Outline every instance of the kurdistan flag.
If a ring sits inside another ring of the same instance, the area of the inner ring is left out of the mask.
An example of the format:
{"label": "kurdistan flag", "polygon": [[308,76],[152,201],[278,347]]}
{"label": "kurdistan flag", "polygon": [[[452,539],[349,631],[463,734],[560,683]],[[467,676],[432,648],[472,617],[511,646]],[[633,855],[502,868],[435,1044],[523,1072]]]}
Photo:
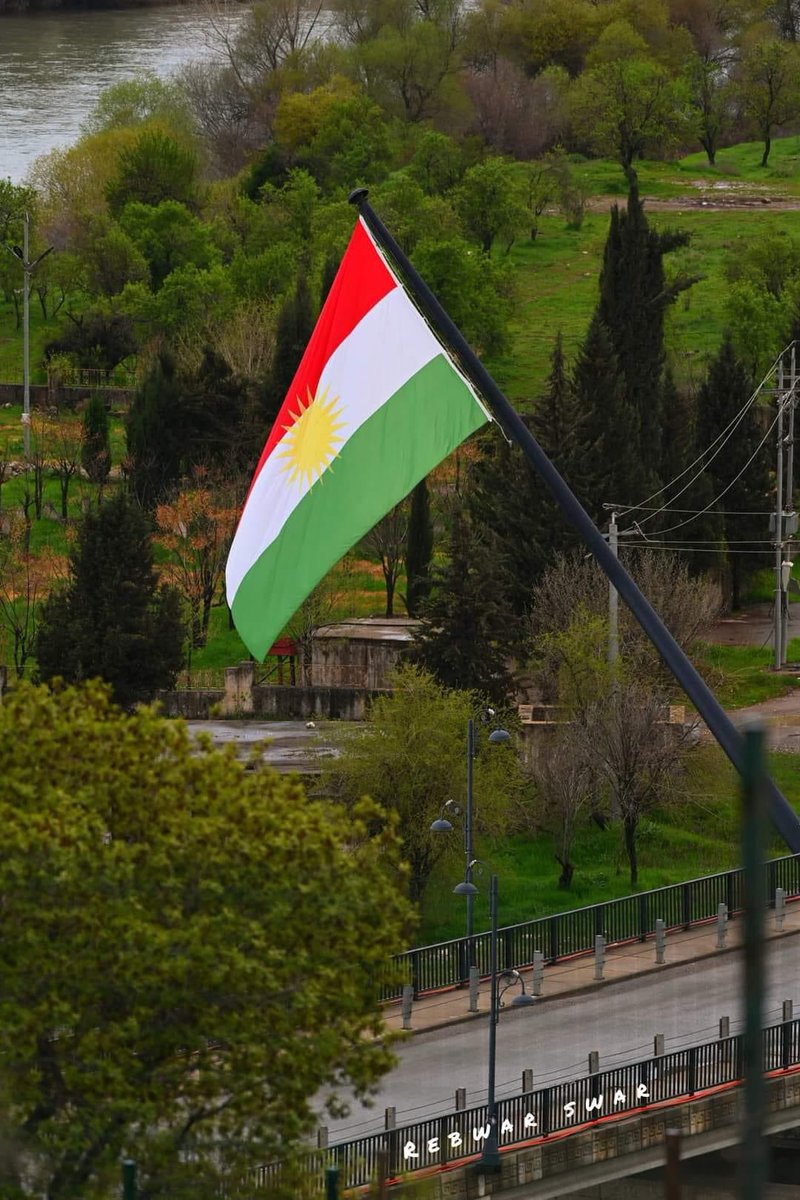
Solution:
{"label": "kurdistan flag", "polygon": [[407,295],[360,217],[336,277],[258,464],[227,561],[226,576],[227,595],[237,629],[251,653],[262,660],[278,634],[319,580],[368,530],[471,433],[489,419],[487,412]]}

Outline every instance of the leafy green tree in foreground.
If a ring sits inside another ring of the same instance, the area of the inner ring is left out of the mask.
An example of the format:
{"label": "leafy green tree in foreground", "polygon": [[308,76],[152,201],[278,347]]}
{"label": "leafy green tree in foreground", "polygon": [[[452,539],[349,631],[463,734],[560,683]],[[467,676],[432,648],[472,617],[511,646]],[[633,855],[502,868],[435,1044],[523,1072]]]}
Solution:
{"label": "leafy green tree in foreground", "polygon": [[[420,899],[436,862],[449,851],[456,860],[463,844],[458,832],[448,837],[431,836],[430,825],[449,798],[465,804],[467,722],[483,710],[478,696],[468,691],[453,691],[442,686],[426,670],[406,664],[396,672],[393,694],[379,697],[373,705],[367,724],[343,729],[336,735],[340,757],[325,764],[326,787],[351,807],[366,793],[380,802],[386,811],[397,815],[403,855],[410,868],[409,891],[413,900]],[[524,786],[518,758],[510,747],[489,746],[488,738],[478,734],[474,767],[474,795],[476,799],[476,836],[500,834],[508,822],[510,802]]]}
{"label": "leafy green tree in foreground", "polygon": [[151,698],[159,688],[171,687],[183,660],[183,624],[178,593],[160,585],[154,565],[149,522],[140,509],[120,492],[94,512],[87,512],[70,558],[70,580],[65,589],[53,592],[44,605],[36,641],[36,655],[42,680],[61,677],[72,683],[99,676],[112,686],[116,701],[126,707]]}
{"label": "leafy green tree in foreground", "polygon": [[[345,811],[306,798],[300,784],[265,769],[247,770],[231,756],[192,742],[183,723],[167,721],[148,708],[128,717],[111,704],[107,690],[96,683],[55,693],[22,685],[0,706],[0,810],[4,833],[0,850],[0,884],[4,913],[0,1050],[0,1195],[35,1195],[52,1200],[106,1200],[118,1187],[120,1155],[139,1160],[143,1195],[153,1200],[200,1200],[253,1193],[248,1170],[277,1157],[285,1161],[312,1125],[311,1102],[320,1089],[352,1088],[363,1097],[392,1061],[377,1006],[376,986],[388,956],[402,948],[410,912],[392,824],[368,837],[377,813],[370,803]],[[277,1194],[295,1195],[285,1175]]]}

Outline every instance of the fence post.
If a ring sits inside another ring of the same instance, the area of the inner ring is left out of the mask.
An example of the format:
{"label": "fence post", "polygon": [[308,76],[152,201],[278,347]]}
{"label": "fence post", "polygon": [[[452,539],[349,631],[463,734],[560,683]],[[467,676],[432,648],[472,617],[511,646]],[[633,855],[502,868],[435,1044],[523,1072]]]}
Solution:
{"label": "fence post", "polygon": [[729,871],[726,875],[726,902],[729,914],[733,914],[736,908],[734,887],[735,875],[734,871]]}
{"label": "fence post", "polygon": [[592,1098],[596,1098],[599,1093],[600,1056],[598,1051],[590,1051],[588,1058],[589,1075],[591,1080],[591,1094]]}
{"label": "fence post", "polygon": [[555,964],[558,959],[558,917],[552,916],[549,920],[550,952],[550,963]]}
{"label": "fence post", "polygon": [[421,985],[419,969],[419,965],[420,953],[418,949],[414,949],[411,954],[411,981],[412,993],[414,997],[418,996],[421,990]]}
{"label": "fence post", "polygon": [[527,1068],[522,1071],[522,1092],[525,1094],[529,1093],[533,1091],[533,1073],[532,1069]]}
{"label": "fence post", "polygon": [[639,911],[639,940],[645,943],[647,936],[647,898],[646,894],[640,894],[638,907]]}
{"label": "fence post", "polygon": [[597,981],[603,980],[604,976],[605,950],[605,941],[602,935],[596,935],[595,940],[595,952],[594,979]]}
{"label": "fence post", "polygon": [[410,985],[405,985],[403,989],[402,1004],[402,1026],[403,1030],[411,1030],[411,1018],[414,995],[414,988]]}
{"label": "fence post", "polygon": [[721,1041],[730,1037],[730,1016],[722,1016],[719,1021],[719,1037]]}
{"label": "fence post", "polygon": [[683,927],[687,931],[691,926],[691,892],[689,883],[683,883],[682,888]]}
{"label": "fence post", "polygon": [[137,1200],[137,1165],[135,1160],[129,1159],[124,1159],[122,1163],[122,1180],[123,1200]]}
{"label": "fence post", "polygon": [[654,1038],[654,1057],[658,1058],[664,1056],[665,1052],[665,1034],[656,1034]]}
{"label": "fence post", "polygon": [[783,1000],[782,1009],[781,1050],[781,1065],[783,1069],[787,1069],[791,1065],[792,1057],[793,1003],[791,999]]}
{"label": "fence post", "polygon": [[327,1127],[322,1126],[317,1129],[317,1149],[327,1149],[329,1145],[329,1131]]}
{"label": "fence post", "polygon": [[456,1089],[455,1094],[455,1110],[458,1112],[466,1110],[466,1087],[461,1087]]}
{"label": "fence post", "polygon": [[779,887],[775,891],[775,898],[774,902],[775,914],[775,926],[778,931],[783,931],[784,927],[786,903],[786,892],[783,888]]}
{"label": "fence post", "polygon": [[717,934],[716,949],[720,950],[725,948],[726,940],[728,912],[727,905],[720,903],[717,910]]}
{"label": "fence post", "polygon": [[696,1090],[697,1060],[697,1047],[691,1046],[688,1052],[687,1090],[690,1095],[694,1094]]}
{"label": "fence post", "polygon": [[533,995],[537,997],[541,996],[542,991],[544,968],[544,956],[542,950],[535,950],[533,957],[533,964],[532,987]]}
{"label": "fence post", "polygon": [[385,1108],[384,1121],[384,1127],[385,1131],[392,1131],[396,1129],[396,1109],[393,1105]]}
{"label": "fence post", "polygon": [[664,919],[658,918],[655,922],[655,940],[656,964],[660,965],[665,963],[666,933],[666,928]]}
{"label": "fence post", "polygon": [[327,1167],[325,1174],[325,1194],[326,1200],[338,1200],[339,1192],[339,1169],[337,1166]]}
{"label": "fence post", "polygon": [[479,1001],[479,986],[480,974],[478,966],[471,966],[469,973],[469,1012],[476,1013],[479,1011],[478,999]]}

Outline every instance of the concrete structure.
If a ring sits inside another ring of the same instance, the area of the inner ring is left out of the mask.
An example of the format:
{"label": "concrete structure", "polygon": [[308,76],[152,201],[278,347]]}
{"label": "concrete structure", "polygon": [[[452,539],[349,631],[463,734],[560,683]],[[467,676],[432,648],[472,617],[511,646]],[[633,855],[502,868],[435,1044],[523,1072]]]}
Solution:
{"label": "concrete structure", "polygon": [[314,632],[312,640],[312,683],[315,687],[385,689],[390,687],[392,673],[411,644],[419,621],[406,617],[392,618],[356,618],[324,626]]}

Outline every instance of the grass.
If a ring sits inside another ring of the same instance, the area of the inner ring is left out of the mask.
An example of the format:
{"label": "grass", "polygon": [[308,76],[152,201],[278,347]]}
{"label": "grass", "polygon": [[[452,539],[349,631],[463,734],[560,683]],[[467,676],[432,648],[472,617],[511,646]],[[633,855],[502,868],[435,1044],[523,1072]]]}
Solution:
{"label": "grass", "polygon": [[[698,665],[722,705],[729,709],[747,707],[785,694],[796,689],[800,683],[800,679],[772,672],[774,652],[770,646],[729,646],[705,644],[697,658]],[[787,658],[791,662],[797,661],[800,656],[800,638],[790,641]]]}
{"label": "grass", "polygon": [[[706,744],[691,751],[681,796],[671,806],[644,818],[639,830],[640,890],[648,890],[729,869],[739,864],[739,785],[732,767],[717,747]],[[518,835],[496,842],[478,838],[476,856],[501,878],[500,924],[507,925],[632,894],[620,827],[612,825],[601,831],[587,819],[578,832],[572,852],[575,874],[569,891],[558,888],[559,864],[554,860],[552,839],[545,834],[534,837]],[[464,935],[464,902],[451,891],[464,869],[456,846],[438,866],[426,891],[416,944],[423,945]],[[776,781],[795,808],[800,809],[800,754],[770,755],[770,768]],[[475,906],[475,929],[489,927],[487,876],[475,879],[481,891]],[[780,856],[788,852],[776,835],[769,845],[770,856]]]}

